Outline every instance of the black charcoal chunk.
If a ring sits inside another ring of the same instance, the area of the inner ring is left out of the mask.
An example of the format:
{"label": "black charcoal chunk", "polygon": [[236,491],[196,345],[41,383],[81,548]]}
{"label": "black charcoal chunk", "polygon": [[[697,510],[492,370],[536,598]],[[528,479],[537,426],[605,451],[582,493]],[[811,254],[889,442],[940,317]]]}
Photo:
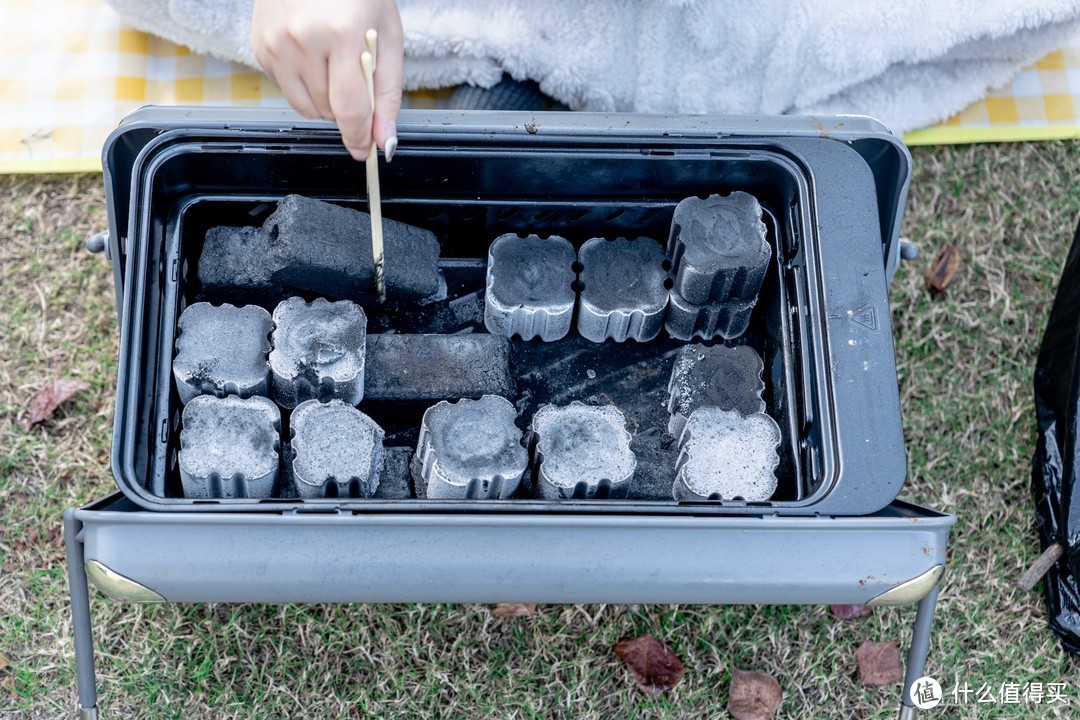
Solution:
{"label": "black charcoal chunk", "polygon": [[[367,213],[297,195],[283,197],[261,228],[216,227],[209,229],[199,263],[199,278],[210,289],[249,288],[312,292],[327,296],[358,301],[370,301],[377,298],[370,218]],[[400,302],[426,298],[439,291],[438,240],[430,231],[384,218],[384,274],[387,300]]]}
{"label": "black charcoal chunk", "polygon": [[463,398],[478,398],[486,394],[513,396],[514,385],[510,370],[510,346],[508,338],[486,334],[444,335],[383,333],[368,336],[364,398],[373,401],[432,401]]}
{"label": "black charcoal chunk", "polygon": [[667,274],[663,267],[664,253],[658,242],[644,237],[632,241],[624,238],[609,241],[601,238],[587,240],[579,250],[578,257],[582,269],[580,275],[582,286],[578,311],[577,328],[582,336],[594,343],[610,338],[620,343],[630,339],[642,342],[654,339],[663,327],[664,311],[668,301],[668,290],[663,286]]}
{"label": "black charcoal chunk", "polygon": [[573,286],[576,276],[574,265],[577,257],[572,245],[564,238],[552,236],[545,239],[535,235],[524,237],[508,233],[494,240],[489,249],[485,302],[485,324],[489,333],[507,337],[519,336],[526,341],[537,337],[546,342],[560,339],[568,333],[572,323],[576,294]]}
{"label": "black charcoal chunk", "polygon": [[[282,262],[270,277],[277,284],[345,298],[357,299],[371,296],[375,280],[370,217],[367,213],[296,195],[289,195],[281,200],[276,211],[268,217],[263,226],[271,251]],[[413,300],[427,297],[437,292],[439,244],[434,234],[427,230],[383,218],[385,280],[388,298],[396,300]]]}
{"label": "black charcoal chunk", "polygon": [[410,463],[414,454],[413,448],[405,446],[384,447],[384,463],[377,490],[373,497],[377,499],[409,499],[413,497],[412,481],[410,467]]}
{"label": "black charcoal chunk", "polygon": [[764,412],[766,408],[762,397],[764,389],[762,359],[753,348],[745,345],[733,347],[723,345],[707,346],[693,343],[681,349],[676,356],[668,389],[669,433],[678,438],[681,434],[687,419],[693,411],[701,407],[714,407],[724,410],[733,410],[745,415]]}
{"label": "black charcoal chunk", "polygon": [[208,229],[198,265],[198,276],[205,289],[211,290],[250,289],[270,289],[272,285],[271,278],[275,269],[275,263],[270,254],[270,248],[262,229],[258,227],[243,227],[219,226]]}
{"label": "black charcoal chunk", "polygon": [[676,205],[667,248],[674,272],[674,292],[693,305],[753,303],[759,293],[771,255],[771,248],[766,239],[766,227],[762,219],[762,209],[756,198],[744,192],[736,191],[727,196],[713,195],[705,199],[688,197]]}

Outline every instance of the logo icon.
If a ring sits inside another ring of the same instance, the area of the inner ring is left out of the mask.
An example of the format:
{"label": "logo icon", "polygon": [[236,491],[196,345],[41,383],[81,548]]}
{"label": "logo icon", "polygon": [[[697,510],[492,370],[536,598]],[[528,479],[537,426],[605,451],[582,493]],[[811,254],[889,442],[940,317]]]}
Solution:
{"label": "logo icon", "polygon": [[915,707],[921,710],[929,709],[935,707],[942,701],[943,697],[941,686],[936,680],[928,676],[923,676],[916,680],[912,685],[909,691],[909,696],[912,703]]}
{"label": "logo icon", "polygon": [[865,305],[853,311],[849,314],[852,321],[870,330],[877,330],[877,325],[876,312],[874,307],[870,305]]}

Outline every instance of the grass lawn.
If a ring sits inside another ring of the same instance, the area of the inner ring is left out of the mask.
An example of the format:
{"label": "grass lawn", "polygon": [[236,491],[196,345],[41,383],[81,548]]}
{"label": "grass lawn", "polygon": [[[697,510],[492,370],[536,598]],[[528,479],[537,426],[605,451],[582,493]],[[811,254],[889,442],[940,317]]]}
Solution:
{"label": "grass lawn", "polygon": [[[722,718],[732,667],[767,671],[779,679],[785,695],[780,718],[893,718],[901,687],[866,688],[856,683],[854,651],[864,639],[908,642],[912,608],[878,609],[866,620],[840,623],[823,607],[542,606],[534,617],[495,619],[483,605],[139,606],[92,599],[102,704],[109,718],[301,718],[410,717],[589,718]],[[1080,672],[1047,629],[1041,593],[1020,594],[1011,585],[1038,553],[1027,484],[1034,437],[1031,379],[1033,362],[1063,260],[1080,212],[1080,142],[1055,143],[918,149],[904,233],[923,249],[919,260],[903,265],[892,288],[893,319],[910,470],[902,498],[958,515],[928,670],[949,691],[957,681],[972,686],[1064,682],[1071,704],[1060,716],[1078,717]],[[62,510],[114,491],[109,456],[118,339],[112,282],[108,262],[83,250],[84,237],[107,226],[100,178],[89,176],[0,178],[0,607],[0,651],[10,666],[0,669],[0,718],[69,718],[75,705],[75,676],[60,528]],[[657,698],[641,696],[611,648],[621,637],[649,633],[666,642],[688,666],[684,682]],[[17,423],[37,389],[52,376],[77,377],[91,386],[46,424],[26,432]],[[1046,706],[976,704],[974,696],[966,706],[947,700],[926,718],[1038,717],[1051,714]],[[946,296],[930,298],[922,273],[939,248],[950,240],[958,245],[963,263]]]}

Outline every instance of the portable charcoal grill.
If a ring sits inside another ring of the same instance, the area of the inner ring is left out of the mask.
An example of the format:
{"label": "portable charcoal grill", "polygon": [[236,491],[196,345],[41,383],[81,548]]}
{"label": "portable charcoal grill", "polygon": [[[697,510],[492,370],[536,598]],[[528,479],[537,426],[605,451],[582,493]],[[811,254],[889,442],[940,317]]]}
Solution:
{"label": "portable charcoal grill", "polygon": [[[749,118],[442,112],[404,112],[399,122],[400,149],[381,173],[385,216],[433,230],[439,238],[448,297],[419,307],[368,307],[369,333],[483,330],[441,312],[448,303],[482,291],[487,244],[504,232],[564,235],[577,246],[590,237],[646,236],[665,241],[675,204],[684,197],[745,190],[762,202],[773,258],[745,340],[765,359],[766,409],[782,428],[778,490],[770,502],[675,502],[670,496],[675,452],[662,432],[668,421],[664,400],[677,340],[594,344],[574,335],[555,343],[512,341],[513,370],[529,416],[542,403],[609,397],[629,418],[639,465],[629,499],[432,501],[410,495],[373,499],[185,499],[176,466],[181,407],[170,375],[178,316],[193,301],[273,304],[282,298],[219,296],[200,287],[195,271],[203,237],[212,225],[259,225],[280,197],[294,193],[364,209],[362,173],[342,147],[335,127],[278,110],[145,108],[130,116],[105,144],[104,161],[110,232],[94,242],[113,259],[122,339],[112,462],[121,493],[65,515],[82,716],[97,715],[87,580],[112,597],[134,601],[781,603],[920,603],[908,662],[901,716],[914,713],[907,690],[922,674],[948,533],[955,518],[894,500],[904,481],[905,461],[886,287],[898,260],[898,231],[911,167],[907,151],[883,126],[867,118]],[[415,446],[420,404],[376,402],[368,411],[387,429],[387,446]],[[346,558],[319,551],[344,542],[357,550]]]}

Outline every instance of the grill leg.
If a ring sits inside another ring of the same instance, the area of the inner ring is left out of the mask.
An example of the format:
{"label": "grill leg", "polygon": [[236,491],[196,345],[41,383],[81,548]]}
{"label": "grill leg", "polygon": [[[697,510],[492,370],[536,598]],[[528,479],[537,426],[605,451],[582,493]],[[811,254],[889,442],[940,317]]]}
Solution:
{"label": "grill leg", "polygon": [[931,632],[940,585],[938,585],[918,603],[911,644],[908,653],[899,720],[914,720],[917,711],[910,698],[910,691],[913,684],[925,674],[925,667],[930,645]]}
{"label": "grill leg", "polygon": [[74,509],[68,509],[64,516],[64,526],[70,597],[74,637],[78,692],[78,720],[99,720],[97,705],[97,692],[94,665],[92,630],[89,602],[89,588],[84,566],[84,550],[82,542],[76,539],[82,525],[74,518]]}

